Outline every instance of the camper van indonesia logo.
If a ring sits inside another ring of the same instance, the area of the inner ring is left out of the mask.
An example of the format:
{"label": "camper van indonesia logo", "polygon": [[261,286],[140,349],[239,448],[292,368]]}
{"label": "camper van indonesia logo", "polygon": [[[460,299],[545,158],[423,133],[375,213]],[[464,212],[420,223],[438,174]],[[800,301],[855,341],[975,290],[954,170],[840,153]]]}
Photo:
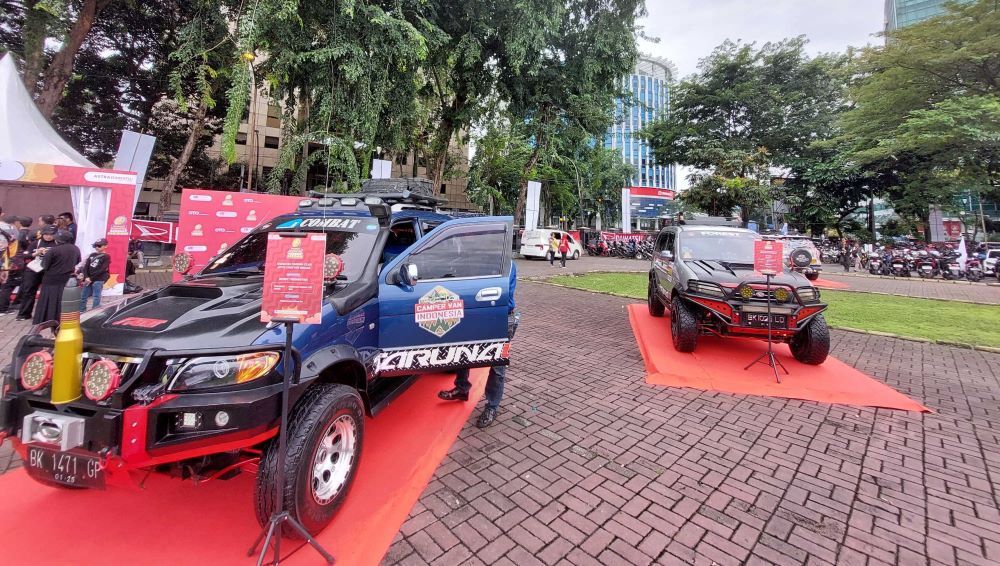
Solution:
{"label": "camper van indonesia logo", "polygon": [[441,286],[437,286],[421,297],[415,305],[415,322],[422,328],[440,338],[459,324],[464,315],[464,303],[458,295]]}

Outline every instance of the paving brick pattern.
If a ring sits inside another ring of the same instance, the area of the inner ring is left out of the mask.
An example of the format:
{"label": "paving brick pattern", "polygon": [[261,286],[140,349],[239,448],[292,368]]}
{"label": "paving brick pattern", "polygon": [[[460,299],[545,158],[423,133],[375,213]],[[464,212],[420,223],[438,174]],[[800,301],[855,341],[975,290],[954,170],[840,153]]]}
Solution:
{"label": "paving brick pattern", "polygon": [[383,559],[385,564],[900,564],[1000,564],[1000,508],[996,499],[1000,472],[1000,355],[834,331],[834,355],[935,409],[927,414],[647,386],[621,299],[524,282],[517,300],[524,313],[499,422],[484,431],[467,424]]}

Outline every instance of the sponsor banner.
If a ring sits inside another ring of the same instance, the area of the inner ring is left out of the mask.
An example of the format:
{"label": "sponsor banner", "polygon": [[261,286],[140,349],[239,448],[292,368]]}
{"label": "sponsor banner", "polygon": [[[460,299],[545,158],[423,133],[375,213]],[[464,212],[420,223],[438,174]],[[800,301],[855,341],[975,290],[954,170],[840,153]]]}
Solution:
{"label": "sponsor banner", "polygon": [[152,242],[173,243],[176,231],[176,227],[175,223],[158,221],[132,219],[131,234],[131,239]]}
{"label": "sponsor banner", "polygon": [[754,242],[754,270],[760,273],[774,275],[783,271],[783,242],[772,240],[758,240]]}
{"label": "sponsor banner", "polygon": [[[215,256],[239,240],[259,225],[277,216],[296,211],[302,197],[218,191],[199,189],[183,189],[176,240],[176,253],[185,252],[191,256],[191,267],[188,273],[197,273]],[[181,275],[174,272],[174,281],[179,280]]]}
{"label": "sponsor banner", "polygon": [[133,172],[104,169],[33,163],[8,160],[1,160],[0,165],[0,181],[4,181],[58,185],[112,188],[131,187],[134,191],[137,181],[137,174]]}
{"label": "sponsor banner", "polygon": [[407,348],[382,351],[371,360],[372,370],[375,375],[394,374],[406,374],[416,371],[446,369],[460,367],[482,367],[509,364],[509,340],[486,342],[442,345],[418,348]]}
{"label": "sponsor banner", "polygon": [[630,193],[633,198],[637,197],[656,198],[672,200],[676,197],[676,192],[672,190],[650,187],[630,187]]}
{"label": "sponsor banner", "polygon": [[261,320],[266,323],[275,320],[292,320],[301,324],[320,324],[322,317],[322,303],[324,287],[324,263],[326,247],[326,233],[304,234],[300,236],[286,236],[272,232],[267,235],[267,248],[265,264]]}
{"label": "sponsor banner", "polygon": [[464,317],[464,301],[456,294],[441,286],[436,286],[420,298],[414,306],[414,319],[418,326],[440,338],[459,324]]}
{"label": "sponsor banner", "polygon": [[654,234],[642,232],[630,233],[604,232],[602,231],[599,237],[607,241],[624,241],[629,240],[642,241],[647,237],[651,236]]}

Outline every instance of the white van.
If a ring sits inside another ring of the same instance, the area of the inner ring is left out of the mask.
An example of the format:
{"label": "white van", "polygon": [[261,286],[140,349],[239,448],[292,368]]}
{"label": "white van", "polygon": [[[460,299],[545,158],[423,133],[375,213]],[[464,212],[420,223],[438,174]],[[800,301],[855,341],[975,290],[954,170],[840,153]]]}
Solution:
{"label": "white van", "polygon": [[[560,230],[546,229],[525,230],[521,241],[520,254],[526,258],[548,259],[551,253],[550,238],[554,235],[556,239],[561,241],[563,234],[567,234],[569,239],[569,251],[567,254],[567,259],[579,259],[583,252],[583,249],[580,243],[573,235]],[[556,259],[560,255],[556,253]]]}

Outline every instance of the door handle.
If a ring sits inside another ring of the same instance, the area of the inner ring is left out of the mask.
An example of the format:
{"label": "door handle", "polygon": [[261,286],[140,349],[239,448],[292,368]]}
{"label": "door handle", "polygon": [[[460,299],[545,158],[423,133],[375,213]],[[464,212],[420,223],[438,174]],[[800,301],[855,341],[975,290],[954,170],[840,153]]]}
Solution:
{"label": "door handle", "polygon": [[478,302],[494,301],[499,299],[502,294],[502,289],[499,287],[490,287],[479,290],[475,298]]}

